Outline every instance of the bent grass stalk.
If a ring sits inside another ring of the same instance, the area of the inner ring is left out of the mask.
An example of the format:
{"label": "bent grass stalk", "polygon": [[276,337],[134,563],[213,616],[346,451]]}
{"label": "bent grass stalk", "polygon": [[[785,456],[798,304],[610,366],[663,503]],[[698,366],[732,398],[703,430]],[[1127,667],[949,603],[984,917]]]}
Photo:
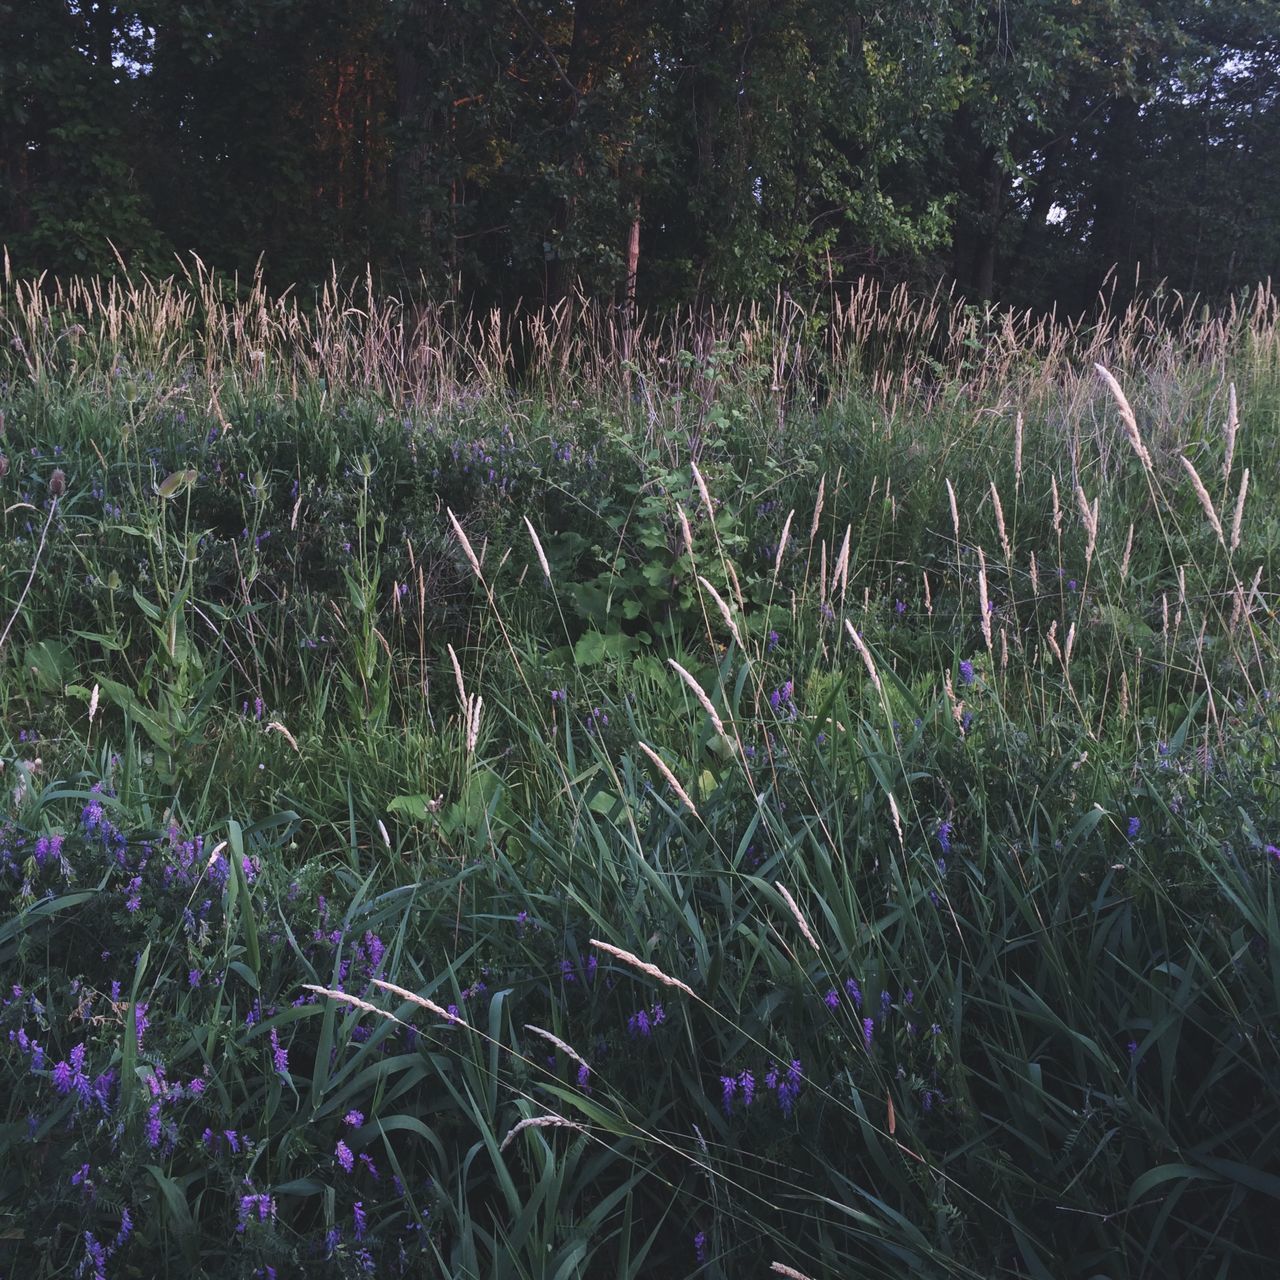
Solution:
{"label": "bent grass stalk", "polygon": [[637,742],[638,746],[654,765],[687,809],[696,817],[700,817],[696,806],[674,774],[657,753],[653,749],[643,742]]}

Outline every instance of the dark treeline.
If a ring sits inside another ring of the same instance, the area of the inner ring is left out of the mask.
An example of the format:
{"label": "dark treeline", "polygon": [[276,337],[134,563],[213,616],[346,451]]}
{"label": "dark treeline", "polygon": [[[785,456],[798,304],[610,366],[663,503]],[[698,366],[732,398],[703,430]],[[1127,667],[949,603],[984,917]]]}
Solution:
{"label": "dark treeline", "polygon": [[955,285],[967,298],[1073,309],[1088,303],[1113,263],[1122,291],[1140,274],[1215,300],[1273,273],[1280,262],[1280,2],[1261,0],[749,0],[0,0],[0,237],[20,272],[113,270],[117,261],[168,274],[175,253],[197,252],[213,268],[246,272],[259,260],[276,286],[374,267],[383,285],[481,305],[548,305],[574,294],[649,308],[768,297],[781,287],[807,297],[864,275]]}

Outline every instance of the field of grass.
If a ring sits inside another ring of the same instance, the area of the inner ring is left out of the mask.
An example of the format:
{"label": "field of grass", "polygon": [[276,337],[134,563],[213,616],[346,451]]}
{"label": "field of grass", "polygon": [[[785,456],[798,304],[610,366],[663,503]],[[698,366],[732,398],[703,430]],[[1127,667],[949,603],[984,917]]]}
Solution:
{"label": "field of grass", "polygon": [[4,284],[0,297],[0,1270],[13,1276],[813,1277],[1268,1277],[1280,1247],[1280,303],[1264,289],[1225,315],[1159,296],[1085,326],[989,314],[867,289],[822,321],[789,307],[624,332],[602,312],[517,325],[330,289],[311,307],[196,275],[173,282]]}

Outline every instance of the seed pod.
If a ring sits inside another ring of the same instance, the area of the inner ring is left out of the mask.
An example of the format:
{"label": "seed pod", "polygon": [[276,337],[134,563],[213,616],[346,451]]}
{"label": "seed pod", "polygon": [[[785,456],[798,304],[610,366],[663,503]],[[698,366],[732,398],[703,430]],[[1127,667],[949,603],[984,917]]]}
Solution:
{"label": "seed pod", "polygon": [[48,490],[51,497],[55,499],[59,498],[66,492],[66,479],[65,474],[61,468],[56,468],[51,475],[48,484]]}

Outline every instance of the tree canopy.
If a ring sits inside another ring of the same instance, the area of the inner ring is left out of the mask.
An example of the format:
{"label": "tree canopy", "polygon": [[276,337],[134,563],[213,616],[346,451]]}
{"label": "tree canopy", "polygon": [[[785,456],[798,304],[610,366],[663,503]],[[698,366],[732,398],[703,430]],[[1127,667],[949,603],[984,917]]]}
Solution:
{"label": "tree canopy", "polygon": [[865,275],[954,284],[966,296],[1034,306],[1082,306],[1106,276],[1162,278],[1176,288],[1220,298],[1276,271],[1280,248],[1280,4],[1275,0],[908,0],[893,6],[850,0],[128,0],[0,0],[0,237],[20,271],[87,272],[126,264],[169,271],[175,253],[193,252],[222,271],[263,268],[280,285],[373,267],[385,283],[478,304],[545,306],[575,294],[649,307],[813,293]]}

